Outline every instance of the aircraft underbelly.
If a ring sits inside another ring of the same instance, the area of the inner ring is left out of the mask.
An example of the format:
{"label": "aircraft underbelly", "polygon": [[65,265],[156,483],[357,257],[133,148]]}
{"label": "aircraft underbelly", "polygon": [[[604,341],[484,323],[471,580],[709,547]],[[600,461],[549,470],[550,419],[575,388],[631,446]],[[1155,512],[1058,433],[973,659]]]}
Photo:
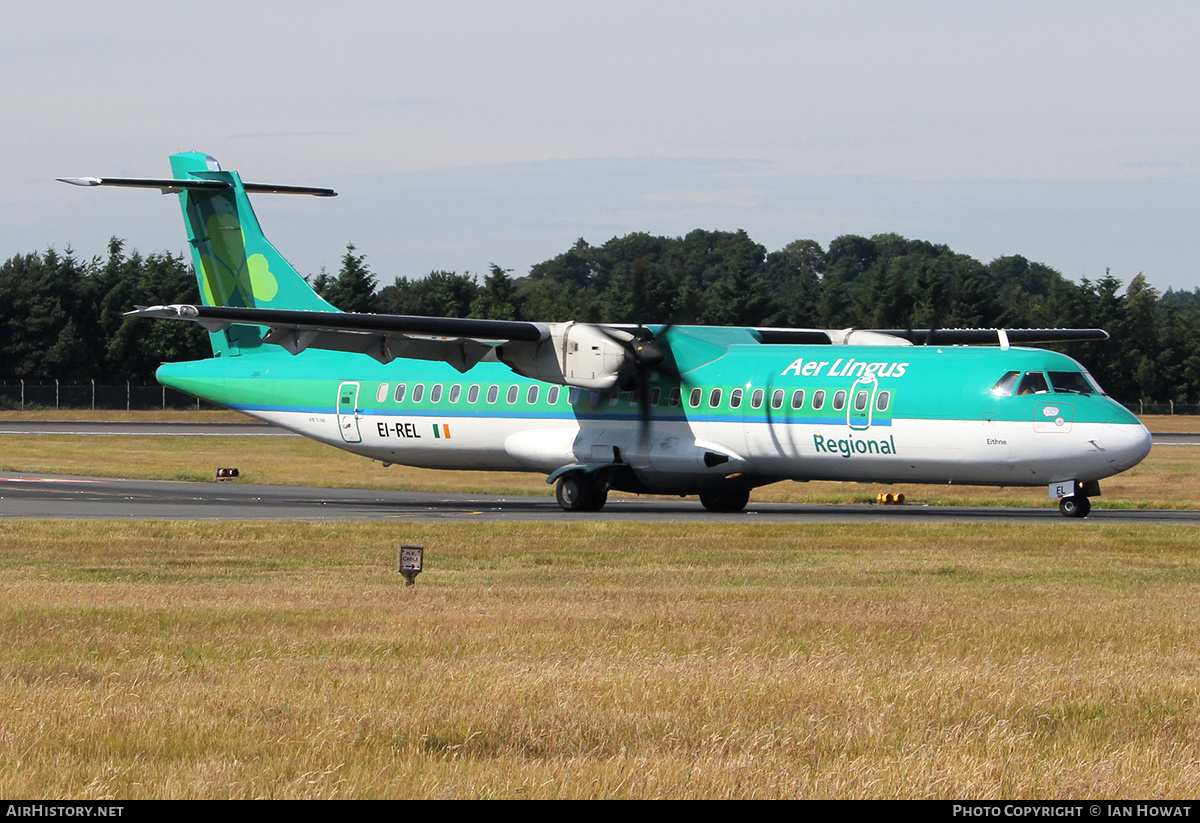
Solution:
{"label": "aircraft underbelly", "polygon": [[[519,450],[509,451],[505,445],[507,439],[530,432],[531,420],[511,418],[444,418],[421,415],[360,415],[356,423],[361,440],[349,443],[344,437],[346,427],[345,414],[294,412],[250,412],[255,416],[295,432],[360,455],[384,462],[423,468],[459,470],[511,470],[550,471],[563,463],[559,462],[544,470],[537,460],[530,460],[530,455]],[[557,432],[573,432],[575,421],[536,421],[537,444],[548,446],[556,440]]]}
{"label": "aircraft underbelly", "polygon": [[1069,429],[1046,433],[1035,431],[1027,421],[1012,421],[918,420],[894,419],[888,425],[859,430],[843,425],[794,425],[786,438],[780,438],[779,427],[765,424],[747,426],[747,453],[756,473],[802,480],[834,480],[894,482],[951,483],[994,485],[1040,485],[1065,479],[1100,479],[1122,470],[1114,459],[1097,445],[1105,425],[1075,422]]}

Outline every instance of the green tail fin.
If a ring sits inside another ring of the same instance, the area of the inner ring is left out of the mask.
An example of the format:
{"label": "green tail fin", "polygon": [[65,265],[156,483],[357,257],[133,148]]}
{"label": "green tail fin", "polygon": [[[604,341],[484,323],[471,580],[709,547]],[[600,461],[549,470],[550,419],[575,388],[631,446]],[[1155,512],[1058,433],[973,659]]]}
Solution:
{"label": "green tail fin", "polygon": [[[321,191],[243,183],[236,172],[221,170],[215,159],[202,153],[191,152],[171,155],[173,177],[177,180],[208,180],[224,182],[228,187],[216,189],[182,188],[179,195],[203,305],[269,308],[296,310],[339,311],[323,300],[265,237],[249,201],[246,190],[312,193],[332,193]],[[214,354],[218,356],[248,353],[259,348],[265,329],[257,326],[234,325],[211,335]]]}

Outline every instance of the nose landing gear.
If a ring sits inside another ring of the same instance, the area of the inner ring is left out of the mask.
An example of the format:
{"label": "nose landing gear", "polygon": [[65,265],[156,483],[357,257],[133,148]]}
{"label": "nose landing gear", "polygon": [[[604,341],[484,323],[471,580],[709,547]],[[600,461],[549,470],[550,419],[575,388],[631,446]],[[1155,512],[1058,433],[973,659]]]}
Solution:
{"label": "nose landing gear", "polygon": [[1063,516],[1071,518],[1082,518],[1087,516],[1091,509],[1090,498],[1101,494],[1099,482],[1091,479],[1091,481],[1068,481],[1050,484],[1050,497],[1058,497],[1060,511]]}
{"label": "nose landing gear", "polygon": [[1082,518],[1087,516],[1091,509],[1091,505],[1088,497],[1080,495],[1061,498],[1059,502],[1060,511],[1063,516],[1071,518]]}

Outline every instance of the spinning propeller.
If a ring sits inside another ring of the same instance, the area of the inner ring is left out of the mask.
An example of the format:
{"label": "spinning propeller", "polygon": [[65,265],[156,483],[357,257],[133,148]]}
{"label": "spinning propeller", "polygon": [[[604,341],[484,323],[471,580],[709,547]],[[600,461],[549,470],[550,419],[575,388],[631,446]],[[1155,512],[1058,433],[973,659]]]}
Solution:
{"label": "spinning propeller", "polygon": [[600,332],[623,348],[626,357],[618,368],[616,380],[612,388],[605,394],[609,397],[624,390],[634,392],[637,398],[641,422],[639,435],[643,440],[648,433],[651,418],[650,387],[651,374],[660,374],[670,381],[677,381],[682,385],[687,383],[675,365],[667,339],[673,324],[667,323],[656,335],[640,324],[634,332],[623,334],[603,326],[596,326]]}

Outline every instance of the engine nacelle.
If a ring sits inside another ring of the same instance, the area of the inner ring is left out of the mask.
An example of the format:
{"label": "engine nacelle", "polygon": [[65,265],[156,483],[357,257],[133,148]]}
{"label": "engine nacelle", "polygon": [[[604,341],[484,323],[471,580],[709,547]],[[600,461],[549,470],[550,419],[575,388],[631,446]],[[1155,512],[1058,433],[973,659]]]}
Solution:
{"label": "engine nacelle", "polygon": [[568,323],[547,324],[548,338],[539,342],[508,343],[496,348],[496,357],[519,374],[542,381],[597,391],[605,391],[613,388],[619,378],[619,369],[629,356],[621,341],[631,341],[635,338],[629,332],[608,328],[604,332],[590,324]]}

